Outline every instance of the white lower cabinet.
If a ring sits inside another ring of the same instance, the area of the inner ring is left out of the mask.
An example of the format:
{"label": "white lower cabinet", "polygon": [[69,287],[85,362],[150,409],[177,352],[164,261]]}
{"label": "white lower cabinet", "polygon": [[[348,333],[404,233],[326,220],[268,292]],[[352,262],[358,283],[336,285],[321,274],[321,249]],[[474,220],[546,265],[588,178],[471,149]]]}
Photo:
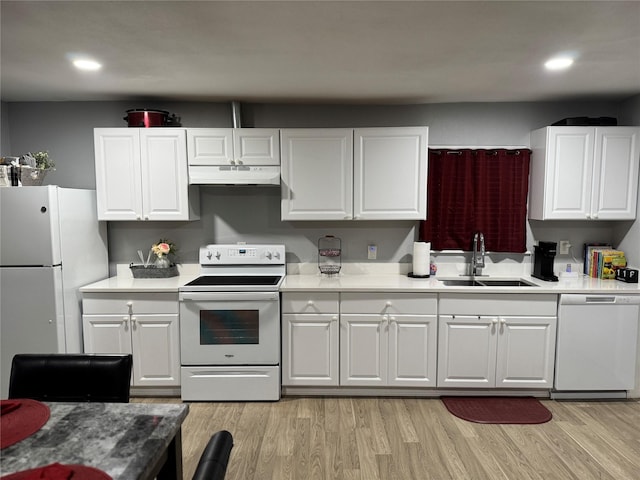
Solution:
{"label": "white lower cabinet", "polygon": [[176,293],[83,293],[83,318],[84,348],[86,353],[103,353],[107,354],[132,353],[133,359],[132,386],[172,387],[180,386],[180,368],[178,298]]}
{"label": "white lower cabinet", "polygon": [[552,389],[557,318],[557,295],[528,295],[509,294],[501,295],[489,295],[441,294],[439,302],[438,387],[487,388],[533,388]]}
{"label": "white lower cabinet", "polygon": [[282,319],[283,323],[282,334],[282,385],[287,386],[338,386],[338,347],[339,293],[294,292],[282,294]]}
{"label": "white lower cabinet", "polygon": [[436,385],[437,336],[436,322],[437,302],[435,294],[421,295],[398,293],[342,293],[340,305],[340,385],[353,386],[404,386],[427,387]]}

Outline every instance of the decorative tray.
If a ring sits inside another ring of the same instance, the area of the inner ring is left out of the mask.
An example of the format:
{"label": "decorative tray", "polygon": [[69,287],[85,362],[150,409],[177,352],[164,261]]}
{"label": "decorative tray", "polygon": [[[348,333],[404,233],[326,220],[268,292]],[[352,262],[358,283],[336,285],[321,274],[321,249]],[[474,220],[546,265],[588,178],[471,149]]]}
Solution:
{"label": "decorative tray", "polygon": [[134,278],[168,278],[178,276],[178,270],[176,265],[174,264],[167,268],[158,268],[154,265],[149,265],[146,267],[143,265],[138,265],[130,264],[131,271]]}

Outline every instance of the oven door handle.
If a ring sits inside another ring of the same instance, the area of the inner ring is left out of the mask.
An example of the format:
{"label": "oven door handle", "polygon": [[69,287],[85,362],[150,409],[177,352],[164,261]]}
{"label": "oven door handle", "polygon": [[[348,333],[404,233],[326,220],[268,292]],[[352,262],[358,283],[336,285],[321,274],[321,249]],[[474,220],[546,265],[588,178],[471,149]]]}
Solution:
{"label": "oven door handle", "polygon": [[279,301],[279,292],[179,292],[179,301]]}

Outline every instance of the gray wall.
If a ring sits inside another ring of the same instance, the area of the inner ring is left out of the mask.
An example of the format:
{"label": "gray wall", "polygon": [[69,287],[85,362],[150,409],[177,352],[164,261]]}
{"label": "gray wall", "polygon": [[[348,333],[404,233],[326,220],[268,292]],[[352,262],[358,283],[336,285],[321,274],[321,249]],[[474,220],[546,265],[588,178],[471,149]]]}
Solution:
{"label": "gray wall", "polygon": [[[319,236],[332,234],[343,238],[344,262],[366,262],[367,243],[378,244],[378,262],[408,262],[418,222],[280,222],[280,196],[278,187],[201,187],[201,220],[192,222],[109,222],[110,260],[118,264],[136,261],[138,248],[145,250],[160,237],[168,237],[179,245],[182,262],[197,262],[197,249],[202,243],[245,242],[286,243],[289,262],[312,262],[316,260],[316,244]],[[344,105],[242,104],[243,127],[337,127],[429,125],[430,145],[473,146],[528,146],[530,131],[566,117],[585,116],[611,116],[619,118],[619,124],[640,125],[640,95],[624,102],[477,103],[390,106]],[[0,104],[2,124],[1,155],[20,155],[29,151],[48,150],[57,165],[56,171],[49,174],[45,182],[67,187],[95,188],[93,157],[93,127],[126,127],[125,110],[133,108],[153,108],[167,110],[180,116],[184,127],[231,127],[231,109],[228,103],[194,103],[174,102],[139,105],[126,102],[5,102]],[[639,222],[531,222],[528,228],[528,248],[538,240],[570,240],[574,246],[573,255],[580,257],[581,244],[587,241],[609,241],[625,249],[634,265],[640,264]]]}

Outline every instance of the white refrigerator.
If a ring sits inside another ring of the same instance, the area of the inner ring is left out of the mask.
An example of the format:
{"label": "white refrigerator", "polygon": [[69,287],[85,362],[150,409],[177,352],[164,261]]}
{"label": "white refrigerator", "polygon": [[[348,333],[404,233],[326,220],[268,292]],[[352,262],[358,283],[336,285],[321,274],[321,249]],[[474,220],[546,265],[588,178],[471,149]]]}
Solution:
{"label": "white refrigerator", "polygon": [[80,286],[108,277],[109,272],[106,222],[98,222],[95,191],[48,186],[0,187],[0,371],[1,398],[7,398],[11,361],[15,353],[78,353],[83,351]]}

